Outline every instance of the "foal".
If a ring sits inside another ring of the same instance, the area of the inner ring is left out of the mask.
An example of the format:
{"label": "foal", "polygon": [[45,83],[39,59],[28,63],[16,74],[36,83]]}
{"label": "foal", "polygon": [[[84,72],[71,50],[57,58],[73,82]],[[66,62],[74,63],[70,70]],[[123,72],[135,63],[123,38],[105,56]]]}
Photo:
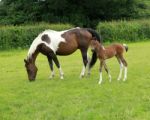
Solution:
{"label": "foal", "polygon": [[119,43],[113,44],[105,48],[104,47],[102,44],[94,40],[92,40],[91,42],[91,46],[90,44],[92,51],[95,51],[97,54],[98,59],[99,57],[100,63],[100,73],[99,84],[101,84],[102,80],[102,68],[104,65],[105,70],[107,73],[109,77],[109,81],[111,82],[111,76],[106,64],[105,60],[111,58],[115,56],[117,59],[120,65],[120,72],[118,78],[118,80],[120,80],[122,76],[123,65],[124,67],[125,68],[123,81],[125,81],[127,78],[127,63],[123,56],[124,51],[128,52],[126,51],[128,51],[128,46],[125,44],[121,45],[123,44],[117,44]]}

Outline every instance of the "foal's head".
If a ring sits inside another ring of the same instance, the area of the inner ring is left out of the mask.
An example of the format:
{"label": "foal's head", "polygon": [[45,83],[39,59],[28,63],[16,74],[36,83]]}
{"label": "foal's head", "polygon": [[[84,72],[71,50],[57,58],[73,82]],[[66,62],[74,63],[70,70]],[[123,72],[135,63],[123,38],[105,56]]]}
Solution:
{"label": "foal's head", "polygon": [[34,63],[33,64],[32,60],[29,59],[29,60],[24,59],[26,70],[28,75],[28,79],[31,81],[34,81],[36,77],[37,72],[38,70]]}
{"label": "foal's head", "polygon": [[91,41],[90,46],[92,51],[94,51],[99,48],[101,44],[96,40],[94,39],[92,40]]}

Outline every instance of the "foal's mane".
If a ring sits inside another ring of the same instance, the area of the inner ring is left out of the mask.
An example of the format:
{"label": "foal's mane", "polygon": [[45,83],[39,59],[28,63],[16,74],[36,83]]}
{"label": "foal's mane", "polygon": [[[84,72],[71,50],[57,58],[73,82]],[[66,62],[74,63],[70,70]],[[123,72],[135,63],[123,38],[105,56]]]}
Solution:
{"label": "foal's mane", "polygon": [[[90,28],[85,28],[88,32],[92,34],[92,38],[93,37],[97,38],[94,40],[96,40],[100,43],[102,43],[102,37],[94,30]],[[97,56],[96,52],[93,52],[92,57],[90,64],[90,68],[95,64],[97,60]]]}

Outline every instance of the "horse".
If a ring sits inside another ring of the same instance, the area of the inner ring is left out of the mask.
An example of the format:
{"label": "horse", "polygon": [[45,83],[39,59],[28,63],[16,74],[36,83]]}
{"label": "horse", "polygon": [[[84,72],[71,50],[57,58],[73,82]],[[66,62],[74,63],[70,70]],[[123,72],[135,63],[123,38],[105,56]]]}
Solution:
{"label": "horse", "polygon": [[123,80],[124,82],[127,78],[127,65],[128,65],[123,55],[124,51],[128,52],[126,51],[128,51],[128,46],[125,44],[121,45],[123,44],[116,43],[112,44],[109,46],[105,47],[100,43],[95,40],[91,40],[90,46],[92,51],[95,51],[100,61],[100,70],[99,68],[100,73],[99,82],[97,83],[101,84],[102,82],[102,70],[103,66],[109,77],[109,81],[111,82],[111,76],[105,61],[107,60],[105,59],[109,59],[115,56],[117,59],[120,65],[120,72],[118,78],[118,80],[120,80],[122,76],[122,71],[124,66],[125,71],[124,72],[124,76]]}
{"label": "horse", "polygon": [[89,28],[81,28],[77,27],[75,28],[74,28],[62,31],[46,30],[41,33],[35,38],[30,47],[26,59],[24,59],[26,69],[29,81],[34,81],[36,77],[38,69],[35,64],[36,59],[39,53],[41,53],[47,57],[49,63],[50,71],[51,69],[51,74],[50,78],[53,78],[54,76],[53,63],[54,62],[59,70],[60,74],[60,79],[63,79],[64,74],[61,67],[59,62],[57,58],[57,55],[64,56],[66,56],[74,53],[78,48],[81,52],[83,63],[83,67],[80,76],[80,78],[84,77],[86,68],[88,67],[88,74],[90,74],[90,71],[92,67],[95,63],[97,59],[96,52],[94,52],[93,51],[91,60],[88,59],[87,53],[89,46],[90,42],[93,38],[94,36],[99,43],[102,42],[100,35],[94,30]]}

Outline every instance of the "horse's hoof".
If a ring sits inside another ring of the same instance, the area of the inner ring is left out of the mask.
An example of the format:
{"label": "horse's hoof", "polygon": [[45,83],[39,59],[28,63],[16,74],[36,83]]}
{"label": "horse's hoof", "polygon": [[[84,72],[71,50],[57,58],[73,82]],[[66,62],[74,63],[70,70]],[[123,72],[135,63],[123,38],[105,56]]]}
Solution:
{"label": "horse's hoof", "polygon": [[53,79],[54,77],[54,75],[52,75],[48,77],[50,78],[48,79]]}
{"label": "horse's hoof", "polygon": [[53,78],[54,77],[49,77],[49,80],[52,80]]}
{"label": "horse's hoof", "polygon": [[88,73],[87,76],[90,76],[91,74],[92,73]]}
{"label": "horse's hoof", "polygon": [[80,79],[84,78],[84,75],[80,75]]}

